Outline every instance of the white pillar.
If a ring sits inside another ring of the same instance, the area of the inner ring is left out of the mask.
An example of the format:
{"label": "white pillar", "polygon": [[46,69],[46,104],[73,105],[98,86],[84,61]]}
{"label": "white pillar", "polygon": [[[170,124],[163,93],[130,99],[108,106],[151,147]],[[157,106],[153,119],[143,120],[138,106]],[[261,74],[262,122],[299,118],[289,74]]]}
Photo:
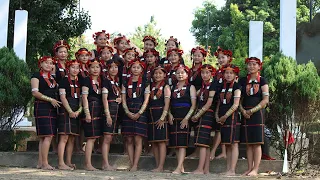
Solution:
{"label": "white pillar", "polygon": [[15,13],[14,33],[14,50],[17,56],[21,59],[25,61],[26,61],[26,53],[27,35],[27,28],[28,16],[28,12],[25,10],[16,10]]}
{"label": "white pillar", "polygon": [[256,57],[262,60],[263,60],[263,22],[261,21],[250,21],[249,26],[249,57]]}
{"label": "white pillar", "polygon": [[7,47],[7,41],[8,31],[8,27],[9,9],[9,0],[0,0],[0,48],[5,47]]}
{"label": "white pillar", "polygon": [[296,59],[296,16],[297,0],[289,0],[291,1],[285,0],[280,0],[280,52],[281,50],[284,55],[294,58],[292,59]]}

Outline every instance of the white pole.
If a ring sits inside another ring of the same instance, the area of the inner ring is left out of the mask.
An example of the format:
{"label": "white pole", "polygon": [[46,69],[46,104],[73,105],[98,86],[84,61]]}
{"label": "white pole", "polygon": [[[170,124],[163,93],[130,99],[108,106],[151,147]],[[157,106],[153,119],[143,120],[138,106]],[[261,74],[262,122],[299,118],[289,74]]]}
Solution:
{"label": "white pole", "polygon": [[263,60],[263,22],[261,21],[250,21],[249,26],[249,57],[256,57],[262,60]]}
{"label": "white pole", "polygon": [[5,47],[7,47],[7,41],[8,31],[8,27],[9,9],[9,0],[0,0],[0,48]]}
{"label": "white pole", "polygon": [[296,59],[296,16],[297,0],[289,0],[291,1],[285,0],[280,0],[280,52],[281,50],[284,55],[294,58],[292,59]]}
{"label": "white pole", "polygon": [[26,61],[26,53],[27,35],[27,28],[28,16],[28,12],[25,10],[16,10],[15,13],[14,33],[14,50],[17,56],[21,59],[25,61]]}

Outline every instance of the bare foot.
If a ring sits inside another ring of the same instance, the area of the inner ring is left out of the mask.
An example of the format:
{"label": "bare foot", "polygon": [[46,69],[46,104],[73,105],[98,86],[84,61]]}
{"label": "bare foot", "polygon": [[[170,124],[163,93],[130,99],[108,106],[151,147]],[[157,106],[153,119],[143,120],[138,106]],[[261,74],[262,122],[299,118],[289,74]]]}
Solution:
{"label": "bare foot", "polygon": [[229,171],[225,173],[225,176],[235,176],[235,172],[231,171]]}
{"label": "bare foot", "polygon": [[221,154],[216,157],[214,158],[217,159],[223,159],[221,158],[225,159],[226,158],[226,154]]}
{"label": "bare foot", "polygon": [[205,174],[207,175],[211,173],[208,171],[204,171],[204,175]]}
{"label": "bare foot", "polygon": [[109,171],[115,171],[116,169],[116,168],[110,165],[104,165],[103,167],[102,165],[102,170]]}
{"label": "bare foot", "polygon": [[132,166],[130,170],[132,172],[138,171],[137,170],[137,166]]}
{"label": "bare foot", "polygon": [[176,168],[176,170],[171,173],[174,174],[180,174],[184,172],[182,169],[183,168]]}
{"label": "bare foot", "polygon": [[76,165],[71,163],[67,163],[66,165],[74,169],[76,169]]}
{"label": "bare foot", "polygon": [[157,169],[153,169],[152,172],[163,172],[163,168],[155,168]]}
{"label": "bare foot", "polygon": [[210,160],[211,162],[214,158],[215,160],[215,151],[211,151],[210,154]]}
{"label": "bare foot", "polygon": [[42,165],[40,164],[39,163],[36,167],[37,169],[41,169]]}
{"label": "bare foot", "polygon": [[246,171],[241,175],[243,176],[247,176],[252,170],[253,169],[250,169]]}
{"label": "bare foot", "polygon": [[249,174],[248,172],[248,176],[258,176],[258,172],[256,170],[252,170]]}
{"label": "bare foot", "polygon": [[61,165],[59,165],[58,168],[60,170],[75,170],[73,168],[68,166],[69,165],[63,164]]}
{"label": "bare foot", "polygon": [[198,170],[198,169],[192,172],[194,174],[204,174],[204,171],[202,170]]}
{"label": "bare foot", "polygon": [[53,170],[56,169],[48,164],[46,165],[41,166],[41,169],[44,170]]}
{"label": "bare foot", "polygon": [[90,171],[98,171],[98,169],[94,168],[91,164],[89,165],[85,165],[84,168],[85,170]]}
{"label": "bare foot", "polygon": [[198,152],[196,151],[187,157],[192,158],[198,158],[199,156]]}

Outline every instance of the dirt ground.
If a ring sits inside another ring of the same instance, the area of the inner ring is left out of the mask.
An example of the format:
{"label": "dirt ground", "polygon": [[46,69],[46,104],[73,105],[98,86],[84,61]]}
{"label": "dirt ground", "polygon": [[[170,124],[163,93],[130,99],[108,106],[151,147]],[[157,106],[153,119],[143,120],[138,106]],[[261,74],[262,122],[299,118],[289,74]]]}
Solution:
{"label": "dirt ground", "polygon": [[[58,180],[62,179],[67,180],[71,180],[75,179],[80,180],[152,180],[164,180],[168,179],[173,180],[177,179],[181,180],[185,180],[216,179],[258,179],[255,177],[246,177],[240,176],[230,177],[220,176],[216,174],[202,175],[194,175],[189,173],[178,175],[172,174],[169,172],[159,173],[155,173],[143,171],[132,172],[124,171],[112,171],[114,172],[106,171],[100,171],[90,172],[82,170],[66,171],[55,170],[51,171],[47,171],[31,168],[4,167],[0,167],[0,180],[16,180],[20,179],[29,180]],[[267,176],[262,176],[262,175],[258,178],[269,179],[291,179],[294,177]],[[319,177],[305,176],[301,178],[310,179],[320,179]],[[302,177],[296,176],[297,180]]]}

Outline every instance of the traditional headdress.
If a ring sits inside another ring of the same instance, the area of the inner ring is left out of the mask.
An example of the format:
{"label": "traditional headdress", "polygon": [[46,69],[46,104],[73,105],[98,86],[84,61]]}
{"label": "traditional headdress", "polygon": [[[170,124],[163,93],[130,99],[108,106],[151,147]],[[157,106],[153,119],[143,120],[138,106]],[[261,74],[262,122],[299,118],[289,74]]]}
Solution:
{"label": "traditional headdress", "polygon": [[106,46],[99,48],[98,49],[98,53],[101,54],[103,50],[109,50],[112,55],[114,51],[114,50],[111,46],[107,45]]}
{"label": "traditional headdress", "polygon": [[64,40],[60,40],[56,42],[53,47],[53,52],[55,53],[56,52],[58,48],[63,47],[64,47],[68,50],[70,50],[70,47],[68,43],[66,43],[68,42]]}
{"label": "traditional headdress", "polygon": [[143,62],[138,58],[136,58],[132,60],[129,62],[129,67],[130,69],[132,65],[134,64],[138,64],[143,68],[141,69],[145,69],[146,66],[144,62]]}
{"label": "traditional headdress", "polygon": [[184,55],[183,54],[183,50],[177,49],[179,48],[173,48],[175,49],[168,50],[167,53],[167,57],[173,52],[177,52],[179,55],[180,56]]}
{"label": "traditional headdress", "polygon": [[41,57],[38,61],[38,66],[40,69],[40,64],[45,61],[53,61],[54,64],[54,59],[50,56],[45,56]]}
{"label": "traditional headdress", "polygon": [[190,71],[190,69],[188,67],[182,64],[180,64],[180,65],[175,67],[175,71],[179,70],[177,69],[183,69],[188,75]]}
{"label": "traditional headdress", "polygon": [[196,51],[200,51],[200,52],[205,58],[207,55],[207,51],[203,48],[199,46],[195,47],[197,48],[192,48],[191,53],[192,56]]}
{"label": "traditional headdress", "polygon": [[211,72],[212,76],[215,76],[216,72],[216,70],[212,65],[208,64],[204,64],[203,66],[202,64],[201,71],[203,70],[207,70]]}
{"label": "traditional headdress", "polygon": [[117,66],[121,66],[120,65],[119,61],[111,59],[112,60],[108,60],[106,63],[106,67],[109,69],[113,63],[114,64]]}
{"label": "traditional headdress", "polygon": [[223,72],[224,74],[226,70],[231,70],[238,76],[240,71],[239,67],[236,66],[232,64],[230,64],[223,67]]}
{"label": "traditional headdress", "polygon": [[167,74],[167,72],[164,66],[160,65],[159,65],[155,67],[152,73],[152,75],[153,75],[155,71],[159,69],[163,71],[165,74],[166,76]]}
{"label": "traditional headdress", "polygon": [[147,54],[152,54],[156,57],[158,58],[159,56],[159,52],[157,50],[153,49],[149,49],[147,50],[143,53],[143,57],[146,57]]}
{"label": "traditional headdress", "polygon": [[[103,31],[95,32],[92,36],[95,41],[96,41],[97,37],[98,37],[102,34],[104,33],[106,38],[107,38],[107,41],[109,44],[110,34],[105,32],[107,31],[105,30],[101,30]],[[95,45],[97,43],[95,42],[94,42]]]}
{"label": "traditional headdress", "polygon": [[246,64],[250,62],[255,62],[259,64],[261,67],[263,63],[262,62],[259,58],[255,57],[248,57],[250,58],[246,58],[245,61]]}
{"label": "traditional headdress", "polygon": [[144,36],[143,41],[144,42],[148,40],[151,40],[154,44],[156,47],[158,45],[157,41],[153,36],[147,35],[148,36]]}
{"label": "traditional headdress", "polygon": [[129,52],[133,52],[135,55],[135,57],[139,57],[139,53],[135,50],[137,49],[133,47],[129,48],[128,47],[125,51],[124,49],[124,54],[122,55],[124,55]]}
{"label": "traditional headdress", "polygon": [[89,54],[87,55],[91,56],[91,52],[86,48],[80,48],[75,54],[75,55],[78,60],[78,57],[82,54]]}
{"label": "traditional headdress", "polygon": [[100,62],[98,58],[94,58],[96,59],[88,60],[87,65],[87,67],[89,67],[94,64],[98,64],[100,67]]}
{"label": "traditional headdress", "polygon": [[233,54],[231,50],[225,50],[220,47],[218,47],[218,48],[214,54],[217,58],[220,53],[221,53],[230,57],[230,59],[229,63],[231,63],[232,59],[232,54]]}
{"label": "traditional headdress", "polygon": [[119,41],[124,40],[129,44],[130,44],[130,40],[127,39],[124,35],[120,35],[119,37],[114,38],[113,42],[114,44],[114,45],[119,43]]}
{"label": "traditional headdress", "polygon": [[176,42],[175,43],[177,47],[181,44],[180,43],[177,39],[178,38],[175,38],[172,36],[171,35],[169,39],[165,41],[165,45],[168,45],[166,44],[170,41]]}
{"label": "traditional headdress", "polygon": [[66,64],[66,68],[69,69],[71,65],[79,65],[80,67],[80,63],[81,64],[79,60],[74,59],[74,60],[67,61]]}

